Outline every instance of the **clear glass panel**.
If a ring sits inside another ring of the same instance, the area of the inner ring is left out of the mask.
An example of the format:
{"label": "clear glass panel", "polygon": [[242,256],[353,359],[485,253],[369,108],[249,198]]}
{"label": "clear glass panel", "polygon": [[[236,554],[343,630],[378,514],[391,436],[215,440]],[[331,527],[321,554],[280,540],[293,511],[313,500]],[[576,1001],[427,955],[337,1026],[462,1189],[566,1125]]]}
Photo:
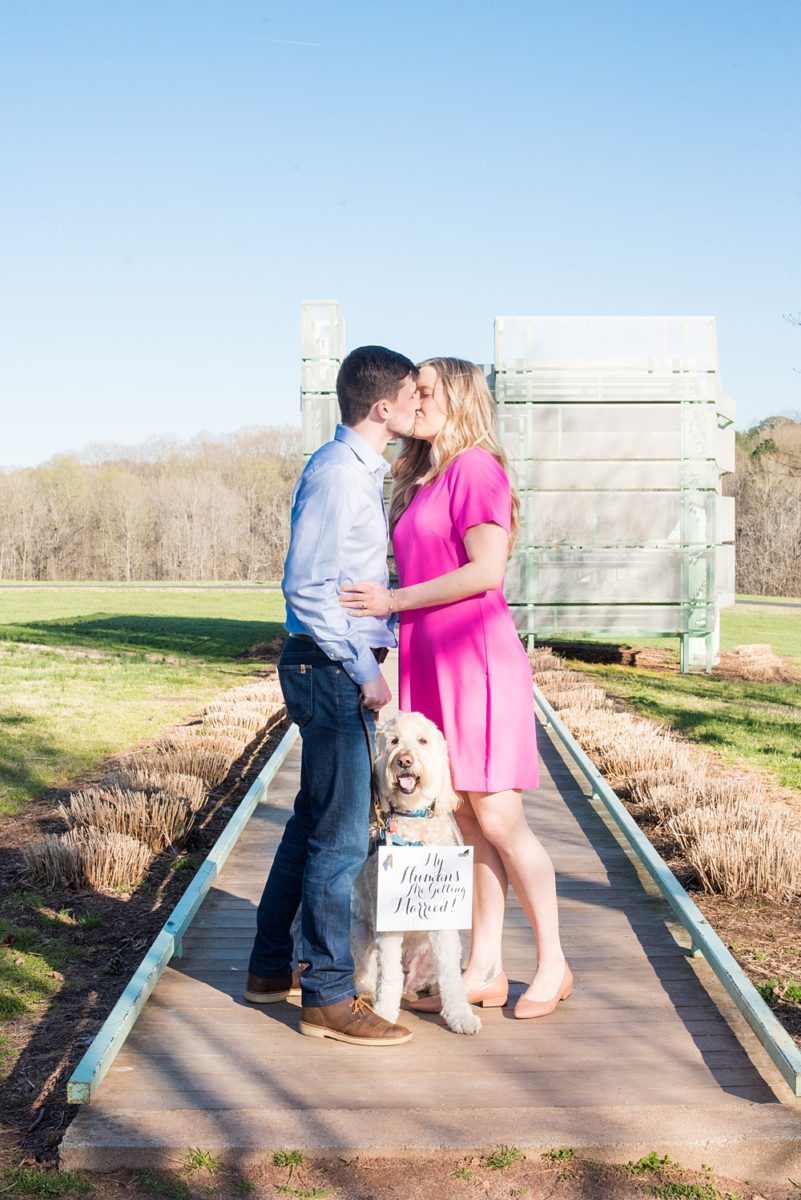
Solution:
{"label": "clear glass panel", "polygon": [[718,360],[714,317],[497,317],[495,324],[495,369],[500,371],[559,366],[569,369],[598,364],[606,369],[617,368],[641,369],[666,372],[683,370],[716,372]]}
{"label": "clear glass panel", "polygon": [[714,459],[718,432],[714,405],[612,404],[519,404],[498,406],[498,435],[512,461],[531,459],[578,459],[585,460]]}
{"label": "clear glass panel", "polygon": [[517,490],[558,491],[618,491],[622,492],[648,490],[717,490],[719,478],[717,467],[713,460],[591,461],[556,460],[550,461],[534,459],[527,461],[515,461],[510,468]]}
{"label": "clear glass panel", "polygon": [[735,407],[734,400],[726,394],[722,392],[718,394],[717,405],[719,423],[722,427],[734,421],[735,417]]}
{"label": "clear glass panel", "polygon": [[682,372],[663,374],[643,371],[623,373],[617,372],[587,371],[581,368],[557,372],[533,368],[525,373],[497,373],[495,377],[495,395],[498,403],[600,403],[716,403],[718,392],[716,375]]}
{"label": "clear glass panel", "polygon": [[339,362],[327,360],[307,360],[302,363],[301,374],[301,385],[304,392],[330,393],[335,391],[337,374],[339,369]]}
{"label": "clear glass panel", "polygon": [[635,549],[660,544],[688,545],[714,545],[714,493],[666,492],[524,492],[520,494],[521,545],[544,547],[627,546]]}
{"label": "clear glass panel", "polygon": [[334,395],[304,395],[302,403],[303,414],[302,419],[302,435],[303,453],[309,455],[326,442],[332,439],[339,419],[338,398]]}
{"label": "clear glass panel", "polygon": [[736,534],[735,515],[735,501],[733,497],[717,497],[717,543],[734,543]]}
{"label": "clear glass panel", "polygon": [[302,310],[302,359],[327,359],[340,360],[344,357],[345,337],[345,322],[339,303],[335,301],[304,301],[301,306]]}
{"label": "clear glass panel", "polygon": [[686,512],[682,492],[640,492],[635,495],[623,492],[523,492],[520,496],[520,525],[525,530],[522,541],[528,546],[641,546],[654,543],[681,545],[683,540],[699,541],[706,524],[698,520],[697,504],[691,508],[693,520],[682,530],[682,515]]}
{"label": "clear glass panel", "polygon": [[733,423],[724,428],[718,428],[716,432],[715,449],[715,457],[719,471],[723,473],[729,473],[735,471],[735,433]]}
{"label": "clear glass panel", "polygon": [[716,554],[716,582],[720,591],[733,596],[735,579],[735,546],[731,544],[725,544],[717,547]]}
{"label": "clear glass panel", "polygon": [[712,633],[715,621],[715,604],[700,605],[694,608],[687,605],[676,604],[633,605],[611,604],[599,605],[510,606],[519,633],[545,637],[567,634],[593,636],[678,635],[685,631],[699,634]]}
{"label": "clear glass panel", "polygon": [[635,554],[627,550],[601,549],[590,551],[517,550],[507,565],[504,591],[509,604],[585,604],[589,601],[602,604],[643,604],[675,602],[682,592],[682,572],[688,572],[687,591],[694,602],[711,600],[716,550],[707,549],[688,552],[677,549],[642,550]]}

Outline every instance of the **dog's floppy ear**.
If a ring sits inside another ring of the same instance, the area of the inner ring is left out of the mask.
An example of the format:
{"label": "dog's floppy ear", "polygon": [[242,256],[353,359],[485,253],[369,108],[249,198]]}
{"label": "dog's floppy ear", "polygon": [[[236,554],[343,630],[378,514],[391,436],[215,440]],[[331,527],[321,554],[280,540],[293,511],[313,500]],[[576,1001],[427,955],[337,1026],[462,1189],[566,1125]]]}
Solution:
{"label": "dog's floppy ear", "polygon": [[393,725],[393,719],[376,727],[376,752],[373,767],[374,782],[377,790],[380,808],[382,812],[389,812],[391,807],[389,797],[391,789],[388,776],[388,771],[390,752],[389,738]]}
{"label": "dog's floppy ear", "polygon": [[391,718],[379,724],[375,724],[375,752],[376,758],[387,753],[389,739],[395,731],[396,719]]}
{"label": "dog's floppy ear", "polygon": [[440,731],[436,730],[437,738],[440,745],[441,751],[437,758],[441,772],[436,792],[434,811],[438,816],[454,811],[462,802],[462,797],[454,790],[448,751],[447,742],[444,736]]}

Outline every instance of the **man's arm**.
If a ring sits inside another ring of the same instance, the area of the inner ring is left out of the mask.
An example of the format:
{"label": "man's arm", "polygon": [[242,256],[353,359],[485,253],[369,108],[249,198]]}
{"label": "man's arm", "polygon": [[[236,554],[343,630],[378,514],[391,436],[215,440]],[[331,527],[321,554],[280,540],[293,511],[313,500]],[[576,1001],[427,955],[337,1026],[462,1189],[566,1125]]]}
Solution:
{"label": "man's arm", "polygon": [[357,623],[340,606],[338,597],[342,552],[349,532],[355,520],[358,495],[354,495],[353,480],[347,468],[340,464],[332,463],[315,471],[301,480],[293,509],[290,545],[286,560],[282,590],[295,615],[326,654],[339,661],[352,679],[361,686],[378,680],[380,669]]}

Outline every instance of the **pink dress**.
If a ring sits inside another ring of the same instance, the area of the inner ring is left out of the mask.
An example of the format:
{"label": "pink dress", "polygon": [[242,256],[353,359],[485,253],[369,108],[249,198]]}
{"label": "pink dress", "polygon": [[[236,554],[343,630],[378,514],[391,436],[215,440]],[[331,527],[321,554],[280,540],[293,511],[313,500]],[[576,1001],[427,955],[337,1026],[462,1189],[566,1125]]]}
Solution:
{"label": "pink dress", "polygon": [[[442,730],[448,743],[455,786],[460,791],[495,792],[510,789],[536,788],[539,781],[531,668],[501,587],[453,603],[403,612],[400,618],[400,710],[422,712]],[[393,543],[400,584],[404,588],[451,572],[469,562],[463,539],[468,527],[492,522],[509,531],[511,518],[511,487],[505,471],[489,452],[476,446],[461,453],[438,478],[418,491],[395,527]]]}

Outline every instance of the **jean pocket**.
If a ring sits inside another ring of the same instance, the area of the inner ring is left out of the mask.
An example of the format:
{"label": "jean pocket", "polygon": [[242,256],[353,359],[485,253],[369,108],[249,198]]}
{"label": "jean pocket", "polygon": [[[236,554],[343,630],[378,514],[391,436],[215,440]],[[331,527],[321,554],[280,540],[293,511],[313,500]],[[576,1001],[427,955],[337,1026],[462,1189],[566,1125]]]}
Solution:
{"label": "jean pocket", "polygon": [[301,728],[311,720],[313,713],[313,668],[305,663],[291,665],[279,665],[278,671],[280,683],[289,718]]}

